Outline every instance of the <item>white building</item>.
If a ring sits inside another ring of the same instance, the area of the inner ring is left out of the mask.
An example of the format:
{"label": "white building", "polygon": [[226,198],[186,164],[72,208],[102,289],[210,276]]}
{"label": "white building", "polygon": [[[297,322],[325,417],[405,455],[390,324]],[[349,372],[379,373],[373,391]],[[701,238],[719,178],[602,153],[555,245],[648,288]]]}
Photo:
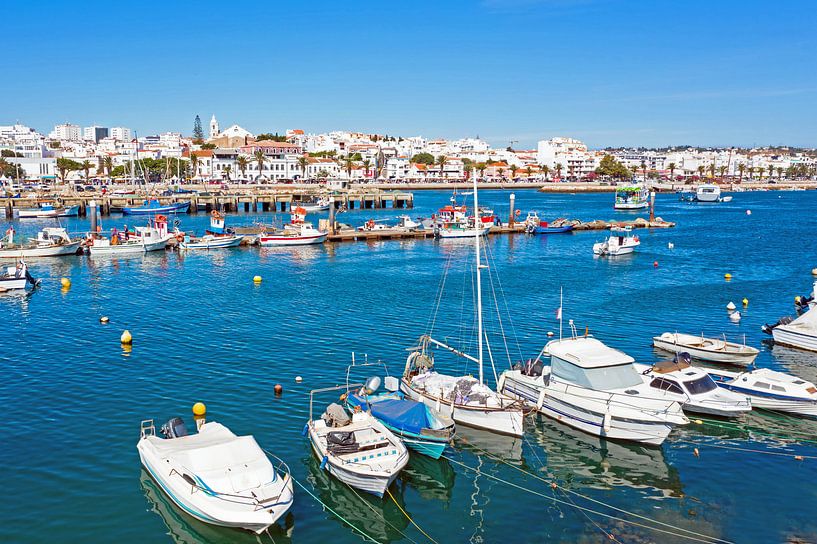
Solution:
{"label": "white building", "polygon": [[537,151],[537,160],[540,165],[544,165],[556,172],[561,165],[561,177],[576,178],[586,176],[595,170],[597,166],[596,154],[588,152],[587,146],[582,142],[573,138],[558,137],[548,140],[542,140],[538,142]]}
{"label": "white building", "polygon": [[109,136],[109,129],[106,127],[102,127],[94,125],[94,126],[85,127],[83,130],[83,139],[87,141],[91,141],[97,144],[100,140]]}
{"label": "white building", "polygon": [[210,139],[215,139],[220,135],[219,130],[219,124],[214,114],[213,113],[210,123],[209,135]]}
{"label": "white building", "polygon": [[[297,159],[303,155],[303,151],[300,146],[286,142],[280,142],[268,140],[262,140],[240,147],[240,153],[249,157],[250,161],[248,168],[247,177],[254,180],[260,177],[272,181],[288,179],[294,179],[301,176],[301,169]],[[263,152],[265,159],[260,170],[254,155],[259,150]]]}
{"label": "white building", "polygon": [[125,127],[111,127],[109,134],[110,137],[120,141],[130,141],[132,138],[132,133],[130,129]]}
{"label": "white building", "polygon": [[19,165],[21,172],[21,178],[28,180],[34,180],[38,181],[54,179],[57,174],[55,158],[9,158],[5,159],[10,163]]}
{"label": "white building", "polygon": [[77,141],[81,140],[81,129],[78,125],[67,123],[65,124],[56,125],[49,135],[51,138],[62,141]]}
{"label": "white building", "polygon": [[14,125],[0,126],[0,149],[7,149],[12,151],[27,158],[40,158],[50,156],[50,153],[46,145],[45,137],[32,128],[19,124]]}

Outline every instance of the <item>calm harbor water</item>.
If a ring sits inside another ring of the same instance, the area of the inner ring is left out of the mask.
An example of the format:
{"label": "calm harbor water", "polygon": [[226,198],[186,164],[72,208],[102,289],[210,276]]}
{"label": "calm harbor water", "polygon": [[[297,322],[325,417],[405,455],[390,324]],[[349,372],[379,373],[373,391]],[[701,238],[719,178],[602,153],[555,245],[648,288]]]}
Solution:
{"label": "calm harbor water", "polygon": [[[295,478],[354,525],[381,542],[430,542],[405,514],[436,542],[601,542],[607,530],[622,542],[684,542],[679,538],[580,511],[573,504],[634,521],[639,519],[590,500],[728,541],[752,543],[817,541],[817,428],[817,423],[757,412],[737,422],[706,422],[675,431],[661,449],[603,442],[541,417],[528,419],[524,440],[506,439],[466,429],[440,462],[415,455],[385,501],[363,496],[322,473],[301,432],[309,413],[308,390],[343,383],[352,352],[387,362],[392,375],[401,373],[408,347],[426,330],[446,262],[453,263],[434,331],[456,338],[471,315],[463,301],[462,262],[470,258],[469,244],[415,240],[286,248],[250,248],[189,254],[162,252],[127,258],[76,257],[32,262],[32,273],[44,282],[31,296],[0,296],[4,319],[0,334],[0,404],[4,409],[4,433],[0,454],[5,473],[6,504],[0,515],[0,542],[252,542],[256,536],[204,525],[177,510],[140,468],[136,447],[140,419],[183,415],[192,426],[190,408],[196,400],[207,403],[209,417],[255,439],[288,462]],[[817,203],[816,192],[737,193],[731,203],[701,206],[678,202],[674,195],[658,195],[657,215],[679,224],[675,229],[640,231],[642,245],[636,255],[611,260],[592,257],[591,245],[605,236],[595,231],[548,237],[494,236],[487,241],[512,319],[503,322],[516,338],[511,353],[533,358],[557,325],[554,315],[563,286],[565,318],[644,363],[657,360],[649,339],[662,331],[726,333],[760,348],[762,324],[792,312],[792,298],[811,290]],[[297,487],[296,501],[284,526],[270,533],[276,543],[358,542],[361,536]],[[636,217],[611,210],[612,195],[548,195],[518,190],[517,208],[538,210],[543,220],[566,216],[585,220]],[[817,380],[817,355],[763,346],[757,363]],[[416,192],[413,216],[427,216],[448,201],[448,192]],[[397,217],[403,210],[346,212],[338,219],[351,224]],[[482,191],[480,201],[506,216],[509,191]],[[728,321],[725,304],[749,299],[739,325]],[[203,231],[208,219],[203,215],[181,217],[182,229]],[[133,333],[133,349],[124,350],[117,339],[124,328]],[[270,218],[240,213],[229,218],[234,225]],[[462,371],[461,363],[439,357],[440,368]],[[68,220],[70,231],[87,230],[87,220]],[[35,232],[41,223],[17,223],[18,231]],[[105,218],[105,228],[123,226],[121,218]],[[59,289],[62,275],[73,281],[70,290]],[[282,398],[272,394],[276,382],[285,386]],[[550,487],[551,480],[585,498]]]}

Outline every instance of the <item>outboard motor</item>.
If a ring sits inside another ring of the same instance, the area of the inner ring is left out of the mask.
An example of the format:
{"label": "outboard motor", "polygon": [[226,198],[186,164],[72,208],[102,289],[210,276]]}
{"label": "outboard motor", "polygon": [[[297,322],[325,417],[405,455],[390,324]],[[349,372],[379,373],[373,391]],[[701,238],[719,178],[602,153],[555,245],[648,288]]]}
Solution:
{"label": "outboard motor", "polygon": [[370,376],[366,381],[363,388],[363,391],[367,396],[372,395],[378,390],[381,384],[381,380],[379,376]]}
{"label": "outboard motor", "polygon": [[765,333],[771,335],[774,328],[780,325],[786,325],[790,324],[793,320],[790,316],[784,316],[779,319],[776,323],[772,325],[764,324],[760,329]]}
{"label": "outboard motor", "polygon": [[678,362],[685,363],[691,365],[692,358],[689,352],[679,352],[673,357],[673,362],[678,363]]}
{"label": "outboard motor", "polygon": [[187,436],[188,432],[184,423],[181,417],[173,417],[160,427],[160,431],[165,438],[177,438]]}

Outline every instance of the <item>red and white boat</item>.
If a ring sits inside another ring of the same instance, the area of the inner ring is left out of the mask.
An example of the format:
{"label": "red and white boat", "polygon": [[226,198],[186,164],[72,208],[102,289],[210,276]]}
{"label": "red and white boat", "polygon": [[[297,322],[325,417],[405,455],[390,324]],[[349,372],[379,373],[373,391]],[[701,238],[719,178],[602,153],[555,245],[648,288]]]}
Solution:
{"label": "red and white boat", "polygon": [[305,221],[306,210],[298,206],[291,214],[291,222],[283,227],[282,229],[271,232],[263,232],[258,235],[258,243],[262,246],[287,246],[320,244],[324,242],[328,236],[328,232],[315,229],[312,223]]}
{"label": "red and white boat", "polygon": [[457,205],[455,201],[455,197],[452,197],[452,204],[439,209],[437,215],[432,217],[435,234],[441,238],[472,238],[476,235],[486,235],[490,229],[494,224],[493,216],[487,217],[480,217],[480,221],[476,222],[474,216],[469,216],[467,207],[464,205]]}

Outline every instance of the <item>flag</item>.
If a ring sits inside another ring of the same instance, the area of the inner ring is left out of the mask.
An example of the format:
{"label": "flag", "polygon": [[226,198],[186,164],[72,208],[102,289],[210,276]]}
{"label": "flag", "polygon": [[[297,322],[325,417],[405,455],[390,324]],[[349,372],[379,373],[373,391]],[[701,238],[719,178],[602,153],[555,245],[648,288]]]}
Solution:
{"label": "flag", "polygon": [[557,308],[555,312],[556,318],[557,320],[561,320],[562,318],[562,308],[560,307],[558,308]]}

